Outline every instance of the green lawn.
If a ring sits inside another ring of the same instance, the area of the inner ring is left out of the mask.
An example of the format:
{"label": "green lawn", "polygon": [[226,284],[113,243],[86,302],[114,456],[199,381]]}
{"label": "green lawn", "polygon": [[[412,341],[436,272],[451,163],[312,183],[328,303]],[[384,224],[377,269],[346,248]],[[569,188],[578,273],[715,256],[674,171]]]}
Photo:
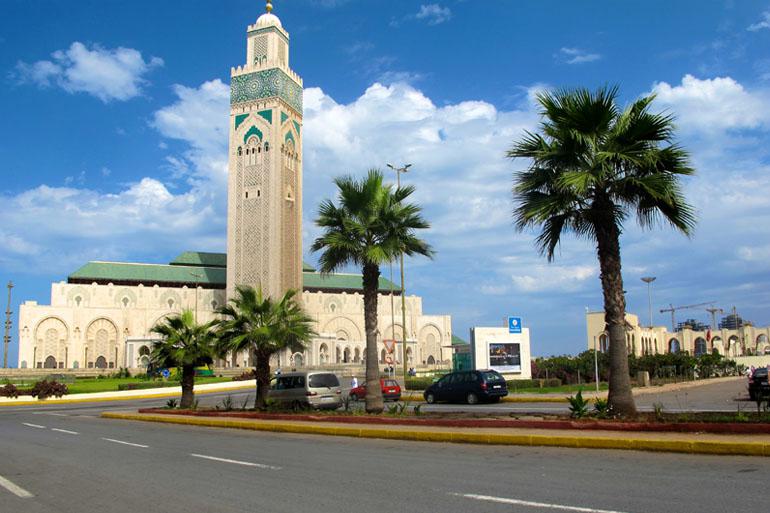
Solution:
{"label": "green lawn", "polygon": [[[88,378],[86,379],[78,379],[73,383],[67,385],[70,394],[89,393],[113,391],[118,391],[118,385],[132,383],[148,383],[148,381],[137,378],[108,378],[104,379]],[[231,377],[198,377],[194,380],[196,384],[214,383],[231,381]],[[154,383],[157,387],[172,386],[179,386],[179,383],[175,381],[159,381]]]}
{"label": "green lawn", "polygon": [[[595,384],[593,383],[577,385],[578,384],[564,385],[556,387],[547,387],[541,388],[533,387],[517,388],[509,384],[509,392],[512,394],[536,394],[559,393],[571,394],[576,393],[580,390],[584,392],[592,392],[596,390]],[[599,387],[600,391],[606,391],[608,388],[608,384],[604,382],[601,382]]]}

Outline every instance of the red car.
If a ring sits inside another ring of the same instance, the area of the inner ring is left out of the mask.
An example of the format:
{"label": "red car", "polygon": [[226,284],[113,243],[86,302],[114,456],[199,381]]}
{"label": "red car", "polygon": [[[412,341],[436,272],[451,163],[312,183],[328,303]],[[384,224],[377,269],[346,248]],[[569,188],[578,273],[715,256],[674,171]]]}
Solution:
{"label": "red car", "polygon": [[[383,398],[385,400],[399,401],[401,397],[401,388],[396,380],[383,378],[380,381],[380,386]],[[363,384],[350,390],[349,394],[349,398],[354,401],[365,398],[366,392],[366,383],[364,382]]]}

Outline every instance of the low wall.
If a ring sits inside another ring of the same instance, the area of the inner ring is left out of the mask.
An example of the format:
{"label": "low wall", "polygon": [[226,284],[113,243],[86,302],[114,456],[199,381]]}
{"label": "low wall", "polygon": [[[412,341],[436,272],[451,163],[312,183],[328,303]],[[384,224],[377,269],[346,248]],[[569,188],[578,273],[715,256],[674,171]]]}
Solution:
{"label": "low wall", "polygon": [[735,360],[737,364],[741,365],[745,365],[747,367],[762,367],[770,365],[770,355],[759,355],[755,356],[751,356],[729,357],[731,359]]}

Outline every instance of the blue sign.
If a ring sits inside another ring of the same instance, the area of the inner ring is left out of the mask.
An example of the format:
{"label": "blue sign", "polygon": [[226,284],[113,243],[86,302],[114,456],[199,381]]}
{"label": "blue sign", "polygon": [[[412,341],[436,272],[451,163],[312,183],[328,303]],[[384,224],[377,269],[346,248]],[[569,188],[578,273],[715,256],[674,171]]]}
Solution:
{"label": "blue sign", "polygon": [[520,317],[508,317],[508,325],[509,333],[516,334],[522,334],[522,325]]}
{"label": "blue sign", "polygon": [[164,369],[161,371],[161,375],[162,375],[164,379],[168,379],[170,375],[170,373],[168,369]]}

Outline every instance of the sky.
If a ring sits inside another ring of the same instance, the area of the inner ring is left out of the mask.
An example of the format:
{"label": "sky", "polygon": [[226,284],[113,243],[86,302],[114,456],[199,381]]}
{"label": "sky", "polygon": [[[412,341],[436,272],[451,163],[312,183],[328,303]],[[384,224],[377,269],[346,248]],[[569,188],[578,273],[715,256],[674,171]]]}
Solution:
{"label": "sky", "polygon": [[[403,180],[416,187],[415,197],[432,226],[424,235],[436,251],[435,259],[407,259],[407,293],[422,295],[425,314],[451,314],[454,333],[467,340],[470,326],[503,326],[507,315],[520,316],[531,331],[533,355],[576,353],[585,349],[585,310],[601,310],[602,300],[595,249],[591,242],[566,235],[552,264],[539,255],[533,243],[536,232],[516,232],[511,218],[513,174],[528,163],[506,159],[505,152],[526,130],[538,130],[537,92],[550,89],[618,85],[623,106],[644,95],[657,94],[652,109],[676,116],[677,141],[689,151],[697,174],[684,180],[684,191],[700,218],[691,239],[663,227],[645,231],[628,222],[621,239],[627,307],[647,322],[647,287],[639,278],[653,275],[652,297],[655,325],[671,323],[660,308],[712,301],[760,325],[770,324],[770,1],[556,0],[443,0],[437,3],[406,0],[274,0],[275,10],[291,38],[291,67],[304,78],[304,248],[320,233],[313,223],[320,200],[334,196],[333,178],[345,174],[363,176],[369,168],[412,163]],[[230,67],[245,64],[245,30],[264,10],[264,3],[247,0],[78,0],[3,0],[0,4],[0,266],[0,284],[14,281],[12,311],[24,300],[50,303],[50,287],[89,260],[165,263],[184,250],[225,251],[226,239],[226,189]],[[708,321],[708,313],[701,308],[679,311],[678,316]],[[9,361],[15,363],[17,315]],[[305,251],[305,259],[313,264],[319,256]]]}

